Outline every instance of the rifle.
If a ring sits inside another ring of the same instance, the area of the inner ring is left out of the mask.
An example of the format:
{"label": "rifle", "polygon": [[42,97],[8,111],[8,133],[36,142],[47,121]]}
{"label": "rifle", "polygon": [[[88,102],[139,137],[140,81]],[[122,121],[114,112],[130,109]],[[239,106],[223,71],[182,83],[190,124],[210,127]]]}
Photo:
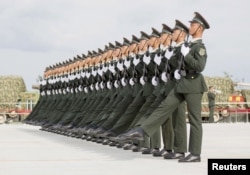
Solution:
{"label": "rifle", "polygon": [[162,59],[166,59],[165,67],[163,73],[161,75],[161,79],[166,83],[170,78],[170,69],[171,69],[169,64],[169,60],[166,56],[166,54],[165,56],[166,52],[172,52],[173,50],[172,42],[171,40],[170,46],[165,50],[163,50],[161,54],[162,58]]}
{"label": "rifle", "polygon": [[[175,77],[176,79],[180,79],[180,77],[181,76],[183,76],[184,78],[187,74],[185,68],[184,59],[184,55],[182,54],[181,53],[180,58],[180,59],[178,68],[175,72]],[[184,43],[185,47],[188,47],[188,41],[189,35],[188,35],[185,42]],[[178,73],[180,76],[177,76],[179,75],[177,75],[177,74]],[[176,74],[176,72],[177,70],[177,72]]]}

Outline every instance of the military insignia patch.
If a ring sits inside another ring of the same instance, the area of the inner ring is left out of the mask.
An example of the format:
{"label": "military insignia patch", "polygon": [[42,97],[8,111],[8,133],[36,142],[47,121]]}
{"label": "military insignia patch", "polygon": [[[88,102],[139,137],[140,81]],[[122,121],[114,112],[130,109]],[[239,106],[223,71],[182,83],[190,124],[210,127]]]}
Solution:
{"label": "military insignia patch", "polygon": [[204,56],[206,52],[204,48],[200,48],[199,54],[202,56]]}

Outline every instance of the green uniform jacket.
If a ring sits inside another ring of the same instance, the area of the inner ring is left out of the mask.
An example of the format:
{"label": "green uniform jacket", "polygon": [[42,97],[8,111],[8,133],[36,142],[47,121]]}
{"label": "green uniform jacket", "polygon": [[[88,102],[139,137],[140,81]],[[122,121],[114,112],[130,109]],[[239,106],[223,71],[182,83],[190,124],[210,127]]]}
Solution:
{"label": "green uniform jacket", "polygon": [[215,106],[215,94],[211,92],[208,92],[207,95],[209,103],[208,106],[211,107]]}
{"label": "green uniform jacket", "polygon": [[[208,90],[203,76],[200,72],[204,70],[206,63],[207,56],[206,49],[204,45],[201,40],[198,40],[190,44],[190,52],[185,56],[184,61],[185,65],[185,69],[187,72],[187,76],[185,77],[181,77],[181,78],[177,83],[176,88],[176,92],[179,93],[202,93],[207,91]],[[191,75],[188,72],[190,71],[196,71],[199,72]]]}

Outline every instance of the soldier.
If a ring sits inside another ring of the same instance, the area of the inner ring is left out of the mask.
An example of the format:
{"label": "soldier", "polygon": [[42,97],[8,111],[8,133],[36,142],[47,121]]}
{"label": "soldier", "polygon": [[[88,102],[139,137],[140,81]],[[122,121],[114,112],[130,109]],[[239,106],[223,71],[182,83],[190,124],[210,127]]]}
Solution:
{"label": "soldier", "polygon": [[[162,55],[167,59],[166,66],[164,71],[161,75],[162,80],[166,82],[165,86],[161,88],[160,92],[161,96],[158,96],[153,106],[159,105],[167,96],[174,87],[177,80],[174,77],[174,72],[177,68],[175,63],[177,58],[178,52],[180,52],[180,46],[184,43],[185,37],[181,37],[176,33],[176,29],[183,29],[181,30],[188,34],[188,28],[183,24],[177,20],[176,21],[175,27],[172,31],[167,25],[163,24],[162,37],[161,36],[162,42]],[[164,156],[164,158],[178,158],[177,152],[182,152],[182,153],[186,152],[186,138],[182,136],[186,134],[185,108],[184,102],[179,105],[177,110],[173,114],[173,118],[168,120],[161,126],[162,130],[162,136],[164,145],[163,149],[159,152],[154,152],[153,156]],[[173,48],[165,43],[168,38],[172,39],[177,45]],[[172,150],[174,150],[175,154],[172,154]],[[173,31],[173,36],[171,35]]]}
{"label": "soldier", "polygon": [[[151,81],[156,87],[151,95],[150,99],[153,99],[148,107],[145,102],[146,107],[148,108],[138,122],[131,127],[140,126],[154,111],[159,105],[163,101],[174,86],[175,84],[174,75],[173,77],[174,72],[177,67],[170,62],[176,62],[176,56],[171,57],[170,60],[166,60],[169,54],[170,56],[172,50],[170,46],[172,31],[167,25],[163,25],[162,33],[160,39],[162,46],[161,53],[160,57],[155,55],[154,60],[155,64],[155,72],[159,72],[153,78],[152,80],[157,79],[162,73],[162,82],[158,78],[158,83],[155,81]],[[153,153],[154,156],[161,156],[167,154],[171,152],[173,148],[174,134],[172,124],[172,119],[168,119],[162,126],[162,133],[163,137],[164,149],[160,151],[158,150],[145,149],[142,153]],[[181,144],[178,148],[174,148],[174,150],[178,150],[184,152],[186,151],[186,141],[181,137],[177,137],[178,133],[181,136],[186,133],[186,125],[184,116],[185,112],[184,103],[179,106],[178,111],[175,111],[174,116],[178,116],[178,122],[174,122],[175,130],[177,139],[175,141],[180,144]],[[150,136],[151,146],[155,148],[155,146],[159,148],[160,142],[160,135],[157,131],[154,135]],[[185,38],[186,37],[179,37],[175,34],[174,39],[179,45],[179,49]],[[188,28],[184,25],[178,25],[181,23],[177,23],[176,27],[181,27],[186,32],[183,34],[188,33]],[[176,155],[170,158],[177,158]],[[141,109],[139,115],[140,115],[142,111]],[[122,134],[120,137],[122,138]],[[161,83],[166,82],[168,83]]]}
{"label": "soldier", "polygon": [[76,95],[74,87],[74,84],[76,76],[76,72],[75,64],[77,60],[74,57],[73,60],[70,59],[68,67],[69,68],[65,86],[66,86],[65,89],[64,95],[62,97],[61,102],[57,105],[55,109],[56,109],[50,117],[49,121],[50,123],[51,124],[55,126],[51,127],[51,129],[55,132],[59,132],[59,128],[61,128],[61,124],[58,123],[62,120],[63,120],[64,115],[66,115],[71,109],[73,105],[72,105],[75,100]]}
{"label": "soldier", "polygon": [[24,121],[24,122],[28,124],[32,124],[38,119],[40,115],[39,112],[43,111],[41,110],[46,108],[43,108],[46,106],[46,102],[48,99],[46,93],[47,86],[46,85],[46,75],[49,68],[50,67],[46,67],[45,70],[44,75],[40,80],[39,84],[40,88],[39,91],[40,89],[40,96],[39,100],[36,105],[35,107],[29,115]]}
{"label": "soldier", "polygon": [[213,123],[214,121],[214,115],[215,99],[216,95],[214,89],[214,88],[215,87],[211,86],[210,85],[209,90],[207,94],[208,99],[209,115],[209,123]]}
{"label": "soldier", "polygon": [[84,91],[86,95],[87,93],[87,99],[83,100],[85,101],[84,105],[79,113],[74,117],[73,121],[73,125],[77,125],[80,135],[76,137],[81,137],[81,129],[79,128],[82,128],[88,125],[92,118],[91,114],[92,112],[99,104],[103,99],[103,95],[101,90],[100,92],[97,86],[96,88],[96,83],[98,83],[97,74],[97,68],[95,64],[97,62],[98,58],[99,55],[95,51],[93,52],[89,52],[87,58],[88,60],[86,65],[85,63],[85,68],[86,78],[85,76]]}
{"label": "soldier", "polygon": [[[115,107],[113,110],[113,111],[108,118],[101,126],[105,131],[105,132],[97,136],[104,138],[106,138],[111,136],[115,136],[118,134],[111,130],[111,129],[119,120],[121,117],[126,111],[140,90],[141,89],[141,85],[138,84],[140,83],[136,83],[133,87],[129,84],[121,84],[121,77],[115,77],[117,78],[114,85],[118,88],[118,87],[122,89],[120,93],[119,93],[123,98]],[[127,60],[126,61],[128,62],[127,67],[130,67],[131,62],[132,58],[132,54],[136,53],[139,41],[139,39],[135,36],[133,35],[132,39],[131,44],[128,49],[129,49],[129,52],[130,56],[123,61]],[[110,140],[106,139],[104,143],[104,144],[108,144]],[[116,72],[119,73],[119,72],[120,71]]]}
{"label": "soldier", "polygon": [[[128,108],[125,112],[112,128],[111,130],[116,133],[116,135],[120,134],[127,130],[131,123],[137,118],[136,116],[140,109],[145,103],[148,100],[146,100],[149,95],[151,91],[151,87],[153,87],[149,79],[148,80],[148,81],[143,83],[142,89],[136,93],[135,92],[135,97],[134,99],[128,107]],[[139,78],[140,74],[144,79],[147,75],[151,74],[151,70],[146,72],[146,68],[148,71],[148,64],[147,66],[145,62],[143,62],[143,55],[145,55],[141,53],[142,49],[141,46],[147,48],[147,44],[143,41],[149,40],[149,36],[142,32],[141,31],[142,34],[140,40],[138,44],[139,52],[142,54],[138,56],[138,52],[133,58],[133,71],[136,71],[136,77],[132,75],[131,79],[130,83],[134,84],[131,81],[132,81],[136,84],[138,83],[138,79],[136,80],[134,79]],[[124,149],[132,148],[133,145],[128,145],[128,147]],[[127,83],[128,81],[129,77],[127,77]],[[124,70],[124,73],[126,73],[126,70]],[[150,63],[150,59],[149,57],[149,61]],[[130,68],[125,68],[127,69],[131,68],[129,67]],[[127,84],[126,83],[122,83],[125,84]]]}
{"label": "soldier", "polygon": [[[180,78],[174,89],[170,93],[167,97],[156,110],[157,114],[154,112],[141,126],[130,132],[126,136],[128,140],[131,139],[144,140],[144,134],[151,135],[169,118],[170,118],[174,110],[178,107],[181,102],[186,101],[187,105],[187,109],[189,114],[188,116],[190,124],[190,129],[189,150],[190,154],[187,156],[179,160],[179,162],[200,162],[201,160],[200,156],[201,152],[202,138],[201,108],[201,101],[203,93],[208,90],[203,76],[201,72],[204,70],[206,63],[207,56],[206,49],[202,41],[202,36],[205,29],[209,29],[209,25],[205,19],[197,12],[195,12],[195,15],[190,24],[189,33],[192,37],[191,43],[189,47],[183,46],[182,45],[181,52],[184,55],[181,59],[181,70],[177,70],[177,73],[181,73]],[[183,61],[185,61],[185,66],[183,66]]]}
{"label": "soldier", "polygon": [[[78,110],[76,109],[73,110],[77,110],[75,111],[72,112],[74,113],[75,113],[74,118],[74,119],[73,118],[70,125],[73,127],[75,126],[74,120],[75,118],[76,115],[77,117],[79,113],[80,115],[80,111],[79,111],[81,107],[82,107],[87,103],[85,103],[88,99],[89,97],[85,91],[83,91],[83,87],[84,88],[88,85],[84,84],[86,82],[82,82],[82,88],[81,86],[82,90],[81,93],[76,96],[79,97],[81,96],[81,100],[79,104],[77,104],[78,108]],[[80,64],[82,68],[81,68],[82,70],[81,74],[83,74],[83,71],[87,71],[88,70],[83,70],[83,67],[86,66],[85,68],[87,67],[86,65],[88,64],[90,60],[89,60],[92,55],[93,54],[89,51],[87,56],[84,55],[84,60],[79,63]],[[67,79],[64,78],[66,77],[62,78],[62,87],[68,86],[66,84]],[[87,77],[82,77],[81,80],[82,81],[83,81],[85,80],[83,79]],[[78,81],[76,78],[75,81]],[[75,112],[76,112],[77,111],[77,112],[76,114]],[[66,117],[67,119],[67,116]]]}
{"label": "soldier", "polygon": [[[99,100],[96,100],[96,95],[97,94],[88,92],[87,94],[90,94],[91,101],[88,100],[84,107],[82,107],[82,111],[74,118],[74,121],[73,121],[78,129],[78,130],[77,134],[83,138],[84,140],[86,137],[85,135],[83,136],[84,133],[87,133],[96,128],[94,127],[96,126],[91,125],[92,120],[91,111],[93,111],[99,104]],[[112,55],[114,47],[110,42],[109,47],[107,45],[101,59],[105,59],[104,60],[108,58]],[[103,71],[111,75],[110,73],[112,73],[107,69],[109,68],[104,66],[103,68],[105,69],[107,68],[106,72],[105,70]],[[86,75],[87,80],[86,80],[87,82],[90,76]],[[112,80],[112,76],[110,80],[111,82]],[[97,90],[93,88],[93,90],[94,90],[96,91]],[[103,99],[101,95],[100,97],[102,99]],[[93,82],[92,85],[94,85]],[[111,87],[110,87],[111,89],[113,88]],[[91,137],[88,138],[91,139]],[[93,76],[92,74],[91,76]],[[106,88],[106,85],[105,86]],[[99,92],[100,94],[100,91]]]}
{"label": "soldier", "polygon": [[[112,86],[110,86],[111,89],[105,88],[103,91],[106,96],[102,102],[97,106],[96,107],[97,113],[92,113],[92,120],[91,120],[89,125],[93,126],[92,127],[92,129],[87,131],[86,134],[90,135],[89,140],[92,136],[92,141],[94,141],[96,140],[94,136],[93,136],[96,131],[98,129],[100,129],[98,125],[98,123],[100,120],[104,120],[102,111],[106,106],[113,96],[113,99],[114,101],[117,100],[116,96],[114,96],[112,95],[115,94],[119,93],[120,89],[119,87],[115,88],[112,88]],[[116,60],[115,60],[120,53],[120,49],[121,45],[120,43],[116,41],[116,45],[115,48],[114,48],[111,56],[113,57],[112,62],[111,60],[109,64],[110,68],[109,72],[110,76],[114,76],[113,75],[118,78],[118,74],[115,69],[116,67]],[[119,80],[115,78],[117,83],[116,85],[120,86],[119,85]],[[112,100],[110,104],[114,103],[113,102]],[[105,79],[107,79],[106,77]],[[113,81],[112,79],[111,81]]]}
{"label": "soldier", "polygon": [[47,121],[50,119],[46,116],[46,113],[50,113],[52,108],[50,108],[49,103],[53,102],[55,99],[54,93],[50,93],[55,89],[53,89],[54,87],[52,81],[54,75],[52,75],[52,69],[51,69],[49,74],[47,74],[46,85],[46,91],[45,89],[46,94],[47,102],[46,100],[46,105],[42,106],[45,107],[42,109],[45,109],[44,112],[40,113],[39,116],[42,119],[39,119],[41,123],[41,125],[47,124]]}
{"label": "soldier", "polygon": [[[183,101],[174,112],[172,115],[172,122],[173,126],[169,124],[165,122],[165,123],[162,127],[163,136],[163,140],[169,148],[170,146],[174,152],[170,152],[169,154],[165,154],[164,157],[166,159],[177,159],[182,158],[184,157],[184,153],[187,152],[186,139],[186,129],[185,108],[185,104]],[[174,73],[176,69],[179,69],[178,64],[179,59],[181,56],[181,47],[184,43],[187,35],[189,31],[188,32],[188,27],[186,27],[183,23],[176,19],[175,26],[173,29],[172,42],[173,40],[176,44],[173,49],[173,53],[168,61],[169,63],[169,80],[166,87],[165,91],[167,96],[175,86],[178,81],[179,80],[174,78]],[[174,134],[174,141],[169,140],[166,138],[171,138],[171,137],[167,135],[172,134],[170,133]],[[174,132],[170,132],[170,127],[173,127]],[[175,145],[170,145],[173,144]]]}
{"label": "soldier", "polygon": [[68,126],[66,127],[65,125],[69,124],[78,111],[81,103],[82,98],[81,97],[82,90],[79,88],[80,84],[80,79],[81,81],[80,74],[80,63],[83,58],[78,55],[74,58],[73,69],[73,75],[71,78],[70,84],[72,96],[72,102],[70,106],[65,113],[61,116],[61,120],[56,124],[57,126],[57,130],[60,130],[62,134],[63,133],[64,133],[66,129],[70,128],[72,126]]}
{"label": "soldier", "polygon": [[[92,124],[96,126],[97,130],[96,128],[94,132],[93,130],[93,135],[95,136],[106,131],[102,126],[109,117],[115,108],[118,103],[122,101],[123,97],[123,95],[121,95],[121,92],[125,89],[117,88],[112,88],[112,86],[110,86],[108,87],[112,89],[105,88],[107,89],[110,96],[110,101],[105,106],[92,123]],[[124,41],[122,45],[119,44],[121,43],[116,42],[116,48],[113,55],[113,59],[116,60],[116,59],[121,57],[121,55],[124,55],[128,56],[127,53],[130,41],[129,43],[128,39],[124,38]],[[104,83],[107,83],[116,80],[110,79],[112,72],[108,72],[106,71],[103,77]],[[97,141],[100,143],[104,140],[100,139]],[[103,67],[104,66],[109,63],[104,63]],[[117,61],[120,62],[124,60],[122,60]],[[122,66],[123,68],[123,63]]]}

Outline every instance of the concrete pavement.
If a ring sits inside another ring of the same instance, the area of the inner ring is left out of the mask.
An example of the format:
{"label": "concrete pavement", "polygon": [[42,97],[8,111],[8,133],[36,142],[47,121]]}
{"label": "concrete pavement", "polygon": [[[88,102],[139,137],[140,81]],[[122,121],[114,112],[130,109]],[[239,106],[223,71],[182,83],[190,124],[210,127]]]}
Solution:
{"label": "concrete pavement", "polygon": [[130,151],[126,151],[115,147],[106,146],[95,143],[42,131],[39,130],[40,127],[23,124],[8,124],[0,125],[0,175],[78,175],[135,175],[150,175],[154,174],[159,175],[164,175],[168,174],[175,175],[207,175],[207,162],[208,158],[250,158],[250,123],[219,123],[217,124],[203,124],[203,144],[202,161],[199,163],[178,163],[177,160],[165,160],[161,158],[152,157],[152,155],[144,155]]}

